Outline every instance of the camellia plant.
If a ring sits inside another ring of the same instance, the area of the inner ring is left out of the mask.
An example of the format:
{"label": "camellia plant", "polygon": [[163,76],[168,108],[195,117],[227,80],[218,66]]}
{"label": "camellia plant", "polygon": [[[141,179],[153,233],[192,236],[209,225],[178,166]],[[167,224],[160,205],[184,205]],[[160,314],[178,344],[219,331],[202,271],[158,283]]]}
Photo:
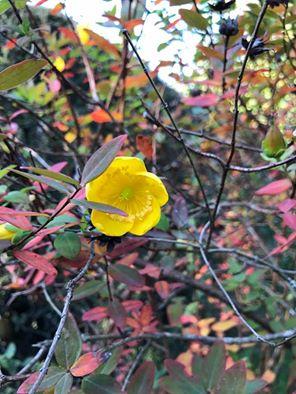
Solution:
{"label": "camellia plant", "polygon": [[[285,0],[252,1],[242,5],[240,1],[136,0],[118,2],[101,0],[90,2],[99,22],[87,26],[70,16],[77,7],[76,1],[0,0],[0,153],[0,392],[4,394],[82,394],[112,393],[143,394],[220,394],[291,393],[295,392],[296,284],[295,254],[296,226],[295,43],[295,5]],[[79,13],[87,10],[88,4],[79,1]]]}

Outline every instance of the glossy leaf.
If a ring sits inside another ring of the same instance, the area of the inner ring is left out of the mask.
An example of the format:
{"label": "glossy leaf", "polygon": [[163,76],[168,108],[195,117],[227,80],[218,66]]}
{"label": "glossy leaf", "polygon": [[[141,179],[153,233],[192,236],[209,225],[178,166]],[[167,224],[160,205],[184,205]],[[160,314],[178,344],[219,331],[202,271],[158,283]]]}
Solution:
{"label": "glossy leaf", "polygon": [[103,359],[100,355],[97,355],[97,352],[88,352],[80,357],[73,365],[70,370],[71,374],[75,377],[82,377],[87,375],[95,371],[104,360]]}
{"label": "glossy leaf", "polygon": [[82,344],[79,330],[75,321],[73,317],[69,316],[63,329],[62,334],[55,351],[55,357],[58,364],[62,367],[69,369],[79,357],[81,352]]}
{"label": "glossy leaf", "polygon": [[120,135],[109,142],[105,144],[93,154],[87,162],[83,170],[82,175],[81,184],[84,185],[89,182],[96,178],[104,172],[114,159],[119,151],[126,140],[127,136],[125,135]]}
{"label": "glossy leaf", "polygon": [[121,389],[119,385],[115,380],[115,379],[107,375],[100,374],[96,373],[94,373],[84,378],[82,382],[82,389],[85,394],[121,394]]}
{"label": "glossy leaf", "polygon": [[92,201],[83,200],[71,199],[71,202],[76,205],[81,206],[85,208],[99,211],[112,214],[117,214],[121,216],[127,216],[127,213],[115,207],[106,204],[94,202]]}
{"label": "glossy leaf", "polygon": [[52,276],[57,274],[57,271],[51,263],[45,257],[34,252],[32,252],[25,250],[19,250],[13,252],[14,257],[33,268],[37,269],[47,274]]}
{"label": "glossy leaf", "polygon": [[153,362],[151,361],[145,361],[137,370],[134,375],[133,375],[129,384],[127,388],[127,394],[151,394],[153,386],[155,374],[155,366]]}
{"label": "glossy leaf", "polygon": [[30,60],[25,60],[21,62],[8,67],[0,72],[0,91],[8,90],[13,88],[29,80],[35,76],[39,71],[47,65],[47,61],[42,59],[28,59]]}
{"label": "glossy leaf", "polygon": [[81,243],[80,238],[76,233],[70,232],[66,232],[61,234],[60,234],[55,238],[54,242],[54,246],[60,255],[61,255],[71,260],[75,258],[79,253],[81,249]]}

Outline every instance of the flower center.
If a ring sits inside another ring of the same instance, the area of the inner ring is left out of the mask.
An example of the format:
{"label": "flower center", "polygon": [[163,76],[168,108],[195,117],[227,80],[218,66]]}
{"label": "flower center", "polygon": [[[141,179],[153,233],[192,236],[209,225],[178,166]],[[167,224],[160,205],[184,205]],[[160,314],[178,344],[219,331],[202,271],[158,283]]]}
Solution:
{"label": "flower center", "polygon": [[133,194],[133,189],[129,186],[127,186],[121,191],[120,195],[120,199],[123,200],[130,200],[132,197],[134,193]]}

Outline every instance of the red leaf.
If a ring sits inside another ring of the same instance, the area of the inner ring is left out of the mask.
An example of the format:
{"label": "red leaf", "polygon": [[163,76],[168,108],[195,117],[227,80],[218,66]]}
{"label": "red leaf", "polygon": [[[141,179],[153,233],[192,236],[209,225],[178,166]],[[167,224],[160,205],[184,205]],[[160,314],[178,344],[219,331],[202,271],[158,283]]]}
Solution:
{"label": "red leaf", "polygon": [[[107,112],[102,109],[97,109],[97,110],[91,113],[90,115],[92,120],[98,123],[104,123],[113,122],[113,120],[111,116]],[[116,121],[120,121],[122,120],[122,116],[120,113],[116,112],[111,112],[111,114]]]}
{"label": "red leaf", "polygon": [[49,0],[41,0],[34,6],[36,7],[41,5],[48,1]]}
{"label": "red leaf", "polygon": [[291,213],[285,213],[283,216],[283,220],[286,226],[290,227],[292,230],[296,231],[296,215]]}
{"label": "red leaf", "polygon": [[145,22],[141,19],[134,19],[127,21],[123,23],[124,26],[126,30],[131,31],[133,30],[133,28],[139,25],[141,25]]}
{"label": "red leaf", "polygon": [[44,272],[49,275],[56,275],[57,273],[56,269],[55,269],[49,261],[44,257],[36,253],[27,251],[25,250],[21,250],[17,251],[13,252],[14,257],[15,257],[24,263],[36,269]]}
{"label": "red leaf", "polygon": [[136,144],[138,149],[147,159],[151,160],[153,156],[153,150],[152,137],[148,136],[141,135],[137,135],[136,140]]}
{"label": "red leaf", "polygon": [[291,181],[288,179],[280,179],[282,180],[275,181],[261,188],[254,193],[257,195],[276,195],[283,192],[288,190],[291,186]]}
{"label": "red leaf", "polygon": [[107,310],[107,308],[105,307],[95,307],[83,313],[82,320],[85,321],[95,321],[99,322],[105,318],[108,317]]}
{"label": "red leaf", "polygon": [[39,372],[34,372],[36,373],[31,374],[21,385],[18,389],[17,394],[27,394],[32,386],[36,380],[39,374]]}
{"label": "red leaf", "polygon": [[24,216],[19,216],[19,211],[16,211],[12,209],[5,207],[1,207],[0,210],[0,220],[1,220],[10,224],[23,230],[32,230],[32,226],[29,220]]}
{"label": "red leaf", "polygon": [[199,96],[186,98],[183,100],[186,105],[203,107],[207,107],[212,106],[217,104],[220,98],[216,94],[210,93],[206,94],[204,94]]}
{"label": "red leaf", "polygon": [[89,352],[81,356],[73,365],[70,370],[71,374],[75,377],[82,377],[91,373],[101,365],[104,360],[99,356],[101,355],[93,352]]}
{"label": "red leaf", "polygon": [[155,289],[159,295],[162,299],[166,299],[169,295],[170,291],[170,288],[168,282],[164,281],[159,281],[154,284]]}
{"label": "red leaf", "polygon": [[113,259],[117,257],[130,252],[149,242],[149,240],[147,239],[143,239],[131,238],[133,239],[128,239],[121,242],[121,244],[116,246],[112,252],[108,254],[109,257]]}

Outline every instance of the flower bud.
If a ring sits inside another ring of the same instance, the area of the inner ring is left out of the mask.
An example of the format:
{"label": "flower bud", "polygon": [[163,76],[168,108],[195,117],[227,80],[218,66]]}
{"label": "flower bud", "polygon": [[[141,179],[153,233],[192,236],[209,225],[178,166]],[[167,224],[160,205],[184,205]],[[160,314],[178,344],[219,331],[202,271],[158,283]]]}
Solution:
{"label": "flower bud", "polygon": [[8,223],[1,223],[0,226],[0,240],[11,240],[15,234],[15,232],[8,230],[7,227]]}
{"label": "flower bud", "polygon": [[221,34],[229,37],[237,34],[239,30],[238,28],[238,24],[237,19],[233,19],[227,18],[229,19],[222,19],[220,23],[219,32]]}

